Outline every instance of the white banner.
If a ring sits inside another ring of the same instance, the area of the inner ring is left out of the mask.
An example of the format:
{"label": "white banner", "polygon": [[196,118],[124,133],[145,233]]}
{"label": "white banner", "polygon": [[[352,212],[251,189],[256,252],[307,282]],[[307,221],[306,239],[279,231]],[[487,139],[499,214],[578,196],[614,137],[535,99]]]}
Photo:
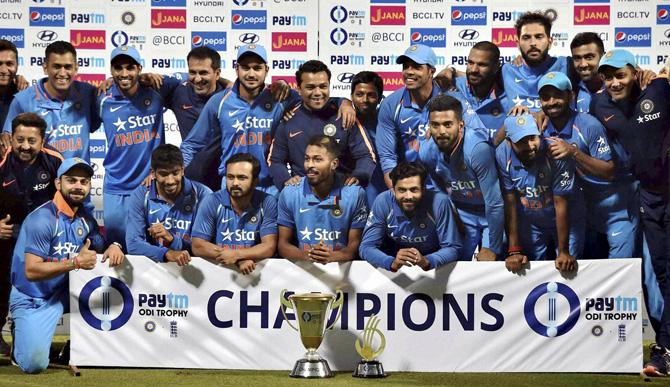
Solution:
{"label": "white banner", "polygon": [[298,336],[283,319],[280,311],[279,294],[284,287],[297,293],[317,291],[332,293],[341,288],[346,297],[342,317],[333,330],[327,332],[319,351],[334,370],[351,370],[359,359],[354,347],[354,341],[371,314],[378,314],[387,340],[386,350],[379,359],[389,371],[499,372],[638,372],[642,364],[642,300],[640,259],[583,260],[579,262],[579,274],[563,278],[551,262],[534,262],[522,276],[507,272],[502,262],[460,262],[426,273],[417,268],[394,273],[376,269],[365,262],[319,265],[275,259],[261,261],[252,275],[244,276],[230,269],[196,258],[184,269],[172,264],[158,264],[146,258],[131,256],[120,268],[113,270],[102,264],[91,271],[70,272],[72,363],[82,366],[150,367],[289,370],[305,351]]}

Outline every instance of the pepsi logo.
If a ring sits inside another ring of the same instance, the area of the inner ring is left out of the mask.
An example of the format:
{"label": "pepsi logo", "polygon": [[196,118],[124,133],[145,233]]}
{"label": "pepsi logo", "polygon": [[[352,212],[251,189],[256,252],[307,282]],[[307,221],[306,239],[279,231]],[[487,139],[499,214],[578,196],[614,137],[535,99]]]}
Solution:
{"label": "pepsi logo", "polygon": [[232,17],[232,22],[237,25],[241,23],[242,23],[243,18],[241,14],[233,14]]}
{"label": "pepsi logo", "polygon": [[625,32],[619,31],[615,36],[615,40],[619,42],[621,42],[625,41],[626,37],[627,36]]}
{"label": "pepsi logo", "polygon": [[31,20],[35,21],[39,21],[41,17],[41,16],[40,12],[36,11],[32,11],[30,15]]}
{"label": "pepsi logo", "polygon": [[452,20],[456,20],[457,21],[462,19],[463,15],[462,11],[458,10],[456,10],[452,12]]}
{"label": "pepsi logo", "polygon": [[192,37],[192,45],[197,47],[201,46],[203,42],[203,38],[199,35],[196,35]]}
{"label": "pepsi logo", "polygon": [[411,34],[411,42],[414,43],[420,43],[422,38],[422,34],[419,32],[415,32]]}
{"label": "pepsi logo", "polygon": [[662,9],[658,10],[657,16],[659,20],[663,20],[668,19],[669,13],[668,9]]}

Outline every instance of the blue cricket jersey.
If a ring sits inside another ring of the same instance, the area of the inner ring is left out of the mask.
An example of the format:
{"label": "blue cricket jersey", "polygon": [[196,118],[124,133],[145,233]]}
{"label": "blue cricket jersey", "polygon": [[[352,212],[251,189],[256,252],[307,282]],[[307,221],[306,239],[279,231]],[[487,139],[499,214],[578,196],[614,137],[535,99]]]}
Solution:
{"label": "blue cricket jersey", "polygon": [[249,207],[239,214],[233,209],[228,191],[225,188],[206,197],[200,207],[193,227],[192,238],[199,238],[215,244],[225,249],[244,249],[260,244],[263,237],[277,234],[277,201],[275,197],[259,190],[255,190]]}
{"label": "blue cricket jersey", "polygon": [[0,94],[0,128],[3,127],[9,111],[9,108],[13,100],[15,95],[18,91],[14,82],[12,82],[5,91],[5,92]]}
{"label": "blue cricket jersey", "polygon": [[452,211],[451,201],[444,193],[426,190],[416,213],[409,219],[397,203],[391,190],[387,190],[377,197],[372,207],[363,235],[359,249],[361,257],[376,267],[381,267],[391,271],[391,265],[399,249],[404,248],[416,248],[430,263],[431,269],[458,260],[461,240]]}
{"label": "blue cricket jersey", "polygon": [[[158,262],[165,262],[165,254],[170,250],[186,250],[192,254],[191,241],[192,228],[200,206],[207,194],[213,193],[209,188],[200,183],[184,178],[182,182],[182,191],[173,204],[168,203],[158,195],[155,181],[148,187],[142,185],[136,188],[130,197],[128,205],[128,219],[126,229],[126,243],[129,254],[143,255]],[[167,231],[171,233],[174,238],[172,242],[168,244],[153,239],[146,230],[154,223],[162,223]]]}
{"label": "blue cricket jersey", "polygon": [[490,91],[489,95],[484,99],[479,99],[474,95],[466,77],[462,76],[455,79],[455,85],[457,89],[464,97],[475,111],[489,133],[489,138],[493,139],[498,129],[502,127],[507,114],[514,105],[509,99],[503,88],[496,84]]}
{"label": "blue cricket jersey", "polygon": [[68,286],[68,274],[64,273],[49,279],[40,281],[29,281],[25,274],[25,254],[29,253],[37,256],[48,262],[62,261],[70,258],[70,254],[77,254],[88,238],[91,240],[91,250],[95,250],[99,253],[103,252],[106,244],[104,239],[99,232],[98,225],[93,216],[83,205],[75,212],[71,209],[58,191],[53,200],[43,204],[27,216],[21,227],[13,256],[11,271],[11,284],[21,292],[27,295],[38,298],[48,298],[58,290]]}
{"label": "blue cricket jersey", "polygon": [[261,163],[260,181],[259,187],[267,188],[273,185],[266,159],[275,130],[287,109],[297,103],[300,98],[296,91],[291,90],[288,98],[281,102],[274,101],[269,86],[264,89],[254,100],[251,104],[239,96],[239,80],[232,87],[212,96],[205,105],[193,128],[181,146],[185,164],[188,166],[197,152],[205,146],[218,130],[221,136],[220,144],[222,151],[221,162],[218,169],[219,176],[225,176],[225,161],[237,153],[249,153],[255,156]]}
{"label": "blue cricket jersey", "polygon": [[[378,158],[376,158],[377,163],[376,164],[374,170],[366,188],[367,198],[367,203],[373,203],[377,195],[388,189],[384,180],[384,176]],[[377,118],[375,115],[375,119],[365,122],[359,120],[356,125],[361,125],[362,128],[359,126],[359,130],[364,130],[366,131],[375,150],[375,155],[379,154],[378,153],[375,146],[376,142],[376,136]]]}
{"label": "blue cricket jersey", "polygon": [[151,152],[164,142],[163,110],[169,90],[174,87],[173,83],[178,81],[171,78],[165,78],[163,85],[159,91],[140,85],[138,90],[134,96],[127,98],[114,83],[107,94],[98,97],[99,110],[104,126],[108,149],[103,163],[105,174],[103,191],[113,194],[130,194],[150,173]]}
{"label": "blue cricket jersey", "polygon": [[[593,93],[587,88],[583,81],[579,81],[576,93],[576,97],[572,108],[580,112],[585,113],[589,113],[591,101]],[[601,87],[596,93],[599,92],[604,91],[605,88],[604,83]]]}
{"label": "blue cricket jersey", "polygon": [[443,192],[448,194],[457,209],[464,210],[485,215],[488,224],[489,240],[490,245],[486,246],[497,254],[501,254],[504,226],[504,206],[495,161],[495,152],[493,148],[488,142],[488,138],[485,131],[466,127],[461,141],[451,155],[444,155],[438,148],[433,139],[423,139],[420,149],[420,160],[429,172],[436,186]]}
{"label": "blue cricket jersey", "polygon": [[[341,148],[340,163],[337,171],[357,178],[363,186],[367,185],[374,171],[376,164],[376,157],[372,143],[365,130],[358,122],[351,129],[343,129],[341,120],[336,120],[339,99],[331,99],[324,108],[318,111],[312,111],[303,105],[297,108],[294,115],[290,120],[280,123],[273,139],[268,158],[268,164],[276,187],[281,190],[291,175],[304,176],[305,172],[304,168],[305,152],[308,142],[315,136],[324,134],[334,138]],[[290,174],[286,164],[290,165]]]}
{"label": "blue cricket jersey", "polygon": [[443,92],[434,81],[431,98],[421,107],[411,101],[410,92],[404,87],[397,90],[382,100],[379,110],[375,141],[381,167],[384,174],[388,173],[401,161],[414,162],[418,160],[419,146],[420,139],[424,138],[428,129],[428,105],[431,99],[442,93],[456,98],[463,104],[463,119],[468,126],[479,128],[485,127],[475,112],[460,92],[449,91]]}
{"label": "blue cricket jersey", "polygon": [[563,56],[559,57],[549,56],[546,61],[538,66],[532,67],[525,64],[518,66],[512,63],[505,63],[502,67],[502,74],[505,92],[513,105],[520,105],[527,106],[531,112],[536,112],[541,110],[541,104],[539,98],[538,82],[547,72],[561,72],[568,75],[568,66],[572,66],[571,59]]}
{"label": "blue cricket jersey", "polygon": [[306,251],[322,242],[332,251],[344,249],[348,243],[348,233],[350,229],[363,229],[366,223],[368,211],[365,192],[359,185],[344,186],[341,177],[337,176],[328,196],[322,200],[315,196],[310,187],[307,178],[303,177],[298,185],[287,186],[281,191],[278,201],[278,214],[277,221],[278,225],[288,227],[294,230],[297,240],[297,247]]}
{"label": "blue cricket jersey", "polygon": [[18,114],[25,112],[35,112],[47,122],[46,135],[46,142],[66,158],[79,157],[89,162],[90,158],[89,153],[89,141],[90,133],[97,130],[101,122],[97,112],[95,103],[97,91],[95,87],[85,82],[73,81],[66,99],[62,101],[49,95],[44,87],[47,78],[43,78],[31,87],[16,94],[9,108],[3,128],[4,133],[12,133],[11,122]]}

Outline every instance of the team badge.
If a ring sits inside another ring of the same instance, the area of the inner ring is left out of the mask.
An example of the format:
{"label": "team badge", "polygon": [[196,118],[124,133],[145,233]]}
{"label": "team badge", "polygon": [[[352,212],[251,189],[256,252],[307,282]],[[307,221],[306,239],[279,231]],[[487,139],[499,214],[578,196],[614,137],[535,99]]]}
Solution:
{"label": "team badge", "polygon": [[258,222],[258,217],[255,215],[254,215],[250,218],[249,222],[250,224],[254,224]]}
{"label": "team badge", "polygon": [[640,109],[645,113],[650,113],[653,111],[654,107],[654,103],[649,99],[644,99],[640,104]]}
{"label": "team badge", "polygon": [[38,177],[40,181],[47,181],[49,178],[49,174],[47,172],[43,171],[39,174],[39,176]]}
{"label": "team badge", "polygon": [[144,100],[144,105],[146,106],[150,106],[151,104],[151,99],[148,98]]}
{"label": "team badge", "polygon": [[419,228],[424,229],[426,228],[426,224],[424,223],[420,223],[419,226]]}
{"label": "team badge", "polygon": [[613,54],[613,53],[611,50],[609,53],[608,51],[605,55],[606,58],[610,58]]}
{"label": "team badge", "polygon": [[492,116],[497,117],[501,113],[500,109],[499,109],[496,107],[491,110],[491,115],[494,115]]}
{"label": "team badge", "polygon": [[121,17],[122,22],[126,25],[131,25],[134,23],[135,19],[135,15],[131,12],[127,11],[128,12],[124,12]]}
{"label": "team badge", "polygon": [[546,77],[547,79],[551,79],[555,78],[555,73],[551,72],[547,74],[546,73]]}
{"label": "team badge", "polygon": [[413,45],[409,47],[409,51],[415,51],[419,48],[418,47],[417,45]]}
{"label": "team badge", "polygon": [[78,102],[74,104],[73,107],[76,110],[81,110],[81,103]]}
{"label": "team badge", "polygon": [[517,118],[516,122],[519,126],[523,126],[526,122],[525,118],[521,117]]}
{"label": "team badge", "polygon": [[187,212],[191,212],[192,210],[192,206],[190,205],[185,205],[184,207],[184,211]]}
{"label": "team badge", "polygon": [[538,175],[538,177],[542,179],[543,178],[545,177],[544,173],[542,172],[541,171]]}
{"label": "team badge", "polygon": [[324,135],[331,137],[335,135],[336,131],[336,126],[332,124],[328,124],[324,126],[323,131]]}
{"label": "team badge", "polygon": [[341,208],[337,205],[332,208],[331,213],[333,217],[338,217],[342,216],[343,212]]}
{"label": "team badge", "polygon": [[83,228],[79,227],[78,227],[76,231],[77,235],[81,237],[82,235],[83,237],[84,232]]}
{"label": "team badge", "polygon": [[272,107],[272,103],[271,102],[267,102],[266,104],[265,102],[264,108],[266,111],[270,111]]}
{"label": "team badge", "polygon": [[122,51],[126,51],[128,50],[128,46],[124,45],[118,48]]}
{"label": "team badge", "polygon": [[249,46],[248,44],[248,48],[251,50],[254,50],[258,47],[254,44],[250,44]]}
{"label": "team badge", "polygon": [[148,332],[153,332],[156,328],[156,323],[150,320],[144,324],[144,329]]}

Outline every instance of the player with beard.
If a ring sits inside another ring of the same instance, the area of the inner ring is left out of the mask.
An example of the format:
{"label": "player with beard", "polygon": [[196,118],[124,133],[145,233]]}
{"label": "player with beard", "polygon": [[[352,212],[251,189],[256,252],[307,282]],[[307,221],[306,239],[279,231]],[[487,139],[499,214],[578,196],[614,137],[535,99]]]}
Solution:
{"label": "player with beard", "polygon": [[449,197],[443,193],[426,189],[427,171],[421,164],[401,162],[390,172],[393,188],[384,192],[376,198],[366,224],[360,248],[360,256],[373,265],[394,272],[405,266],[418,266],[427,271],[457,260],[460,254],[461,238],[458,232]]}
{"label": "player with beard", "polygon": [[[25,79],[21,76],[17,75],[18,67],[18,51],[16,46],[10,40],[0,39],[0,129],[4,126],[10,105],[14,98],[14,96],[18,91],[23,90],[29,86]],[[0,154],[4,154],[7,148],[11,146],[10,141],[11,135],[8,133],[0,133]]]}
{"label": "player with beard", "polygon": [[[11,263],[11,259],[19,229],[26,216],[37,207],[48,201],[54,196],[55,190],[54,180],[56,176],[56,172],[62,161],[62,156],[54,150],[43,147],[46,127],[46,122],[35,113],[21,113],[13,119],[10,147],[6,150],[0,163],[0,179],[2,186],[0,193],[0,323],[3,326],[8,310],[8,303],[11,287],[9,275]],[[0,354],[9,354],[9,347],[0,334]]]}
{"label": "player with beard", "polygon": [[49,349],[56,326],[63,314],[69,312],[69,295],[68,272],[81,269],[89,270],[94,268],[97,262],[96,251],[103,254],[102,263],[108,260],[111,268],[123,262],[124,256],[118,244],[107,244],[99,231],[97,222],[84,204],[90,192],[93,170],[89,163],[79,158],[65,159],[57,171],[55,182],[56,190],[53,200],[44,204],[28,215],[21,227],[13,256],[11,274],[12,288],[10,298],[10,310],[14,323],[12,331],[13,339],[12,359],[25,373],[38,373],[47,368],[49,361]]}
{"label": "player with beard", "polygon": [[277,202],[275,197],[255,188],[259,181],[260,161],[248,153],[237,153],[230,157],[225,164],[226,172],[225,176],[226,188],[206,197],[202,203],[193,227],[192,238],[194,255],[210,259],[226,265],[236,265],[243,274],[249,274],[254,270],[256,261],[274,256],[277,245]]}
{"label": "player with beard", "polygon": [[450,96],[440,95],[431,100],[428,105],[430,138],[422,141],[419,154],[422,163],[430,173],[435,184],[442,192],[448,194],[453,202],[465,227],[465,236],[461,253],[461,260],[471,260],[477,246],[481,246],[479,252],[476,256],[476,260],[491,261],[502,254],[504,223],[504,209],[496,167],[494,150],[488,142],[487,133],[480,128],[466,127],[462,119],[462,105],[458,100]]}
{"label": "player with beard", "polygon": [[159,262],[175,262],[180,266],[190,263],[192,226],[203,199],[212,192],[207,186],[184,177],[183,159],[179,148],[170,144],[165,144],[158,147],[151,155],[151,172],[152,180],[149,186],[140,185],[131,195],[128,205],[126,240],[129,254],[142,255]]}
{"label": "player with beard", "polygon": [[345,185],[343,177],[336,173],[339,162],[339,146],[332,137],[321,135],[311,138],[305,150],[304,166],[305,174],[296,185],[286,186],[280,193],[278,207],[278,251],[280,256],[293,260],[304,260],[324,264],[333,262],[354,260],[358,255],[358,249],[368,213],[365,191],[358,185]]}
{"label": "player with beard", "polygon": [[548,250],[548,246],[557,247],[556,268],[562,272],[570,272],[577,268],[574,247],[570,242],[570,224],[569,207],[570,199],[576,188],[574,182],[574,166],[562,159],[554,160],[548,156],[546,142],[542,139],[533,116],[527,113],[517,116],[508,117],[505,121],[508,138],[496,148],[496,159],[504,197],[506,230],[509,244],[506,262],[507,269],[513,272],[521,271],[529,260],[544,260],[553,258],[553,252]]}

